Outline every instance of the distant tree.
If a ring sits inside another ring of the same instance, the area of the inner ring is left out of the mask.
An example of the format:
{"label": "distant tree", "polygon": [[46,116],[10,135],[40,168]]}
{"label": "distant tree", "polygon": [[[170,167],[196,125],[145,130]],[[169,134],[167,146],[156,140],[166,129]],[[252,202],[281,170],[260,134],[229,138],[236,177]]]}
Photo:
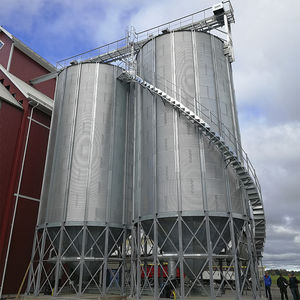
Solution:
{"label": "distant tree", "polygon": [[[293,271],[294,270],[289,270],[289,271],[285,269],[267,269],[267,270],[271,276],[275,276],[280,274],[280,273],[284,276],[288,276],[289,273]],[[300,271],[294,271],[295,273],[296,278],[298,276],[300,276]]]}

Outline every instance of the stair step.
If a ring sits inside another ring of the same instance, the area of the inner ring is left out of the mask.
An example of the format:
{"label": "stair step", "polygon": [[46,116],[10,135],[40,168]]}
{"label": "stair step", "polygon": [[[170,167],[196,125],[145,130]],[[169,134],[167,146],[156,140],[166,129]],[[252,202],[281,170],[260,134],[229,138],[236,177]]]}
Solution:
{"label": "stair step", "polygon": [[256,195],[258,196],[258,193],[256,188],[250,187],[248,188],[247,186],[246,189],[248,196],[249,196],[253,195],[251,196]]}
{"label": "stair step", "polygon": [[243,166],[239,166],[241,167],[234,167],[236,171],[239,176],[245,176],[245,175],[249,176],[249,174]]}
{"label": "stair step", "polygon": [[239,177],[242,181],[246,180],[244,181],[251,179],[252,179],[250,175],[246,172],[246,175],[239,175]]}
{"label": "stair step", "polygon": [[232,151],[228,150],[224,152],[223,151],[223,155],[228,156],[233,156],[234,154]]}
{"label": "stair step", "polygon": [[229,148],[224,142],[223,145],[218,148],[223,149],[225,150],[223,151],[228,151],[229,149]]}
{"label": "stair step", "polygon": [[220,135],[219,137],[216,133],[213,138],[211,140],[215,143],[217,144],[220,140]]}
{"label": "stair step", "polygon": [[232,163],[232,165],[237,167],[240,166],[241,166],[241,162],[238,160],[236,160],[236,161]]}
{"label": "stair step", "polygon": [[252,185],[254,185],[255,186],[252,180],[249,180],[245,182],[244,185],[248,187]]}
{"label": "stair step", "polygon": [[254,207],[253,210],[263,210],[263,206],[261,205]]}
{"label": "stair step", "polygon": [[159,96],[169,102],[174,108],[179,110],[191,123],[197,123],[198,127],[208,138],[212,142],[217,146],[219,150],[223,155],[228,164],[234,169],[239,179],[243,185],[253,210],[253,214],[255,225],[255,243],[257,247],[256,255],[261,256],[261,250],[263,247],[265,237],[265,233],[264,210],[261,201],[259,192],[248,170],[239,159],[237,155],[230,148],[221,137],[220,135],[213,131],[209,124],[204,121],[191,110],[171,96],[140,78],[137,75],[134,79],[143,86],[147,87],[148,90],[153,91]]}

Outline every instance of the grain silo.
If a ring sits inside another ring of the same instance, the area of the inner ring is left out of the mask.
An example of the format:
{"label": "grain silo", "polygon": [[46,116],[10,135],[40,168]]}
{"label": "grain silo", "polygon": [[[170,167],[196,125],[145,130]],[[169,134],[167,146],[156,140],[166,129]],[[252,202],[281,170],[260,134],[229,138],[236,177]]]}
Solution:
{"label": "grain silo", "polygon": [[79,63],[64,69],[58,76],[47,161],[36,238],[36,251],[39,255],[33,265],[29,289],[36,294],[49,291],[58,294],[65,292],[80,294],[95,290],[99,293],[104,293],[113,288],[122,291],[122,277],[125,271],[124,250],[129,211],[125,199],[130,183],[124,180],[127,169],[128,138],[130,109],[127,86],[115,78],[122,72],[115,66],[96,63]]}
{"label": "grain silo", "polygon": [[[183,273],[193,281],[209,266],[209,251],[218,255],[229,250],[229,244],[238,231],[242,232],[248,204],[237,175],[226,165],[222,153],[196,126],[170,105],[162,101],[161,97],[139,86],[136,91],[135,160],[134,219],[137,227],[154,241],[156,234],[158,251],[157,258],[160,264],[173,264],[175,269],[184,269]],[[208,112],[208,118],[214,121],[210,129],[224,140],[237,154],[240,145],[238,123],[235,113],[235,107],[230,75],[231,71],[228,60],[224,53],[224,44],[220,39],[207,33],[188,31],[178,31],[161,35],[151,40],[142,47],[137,57],[138,75],[146,81],[177,100],[199,116]],[[225,134],[224,128],[233,133],[232,137]],[[176,289],[176,284],[172,282],[171,276],[169,282]],[[149,261],[146,255],[142,260]]]}

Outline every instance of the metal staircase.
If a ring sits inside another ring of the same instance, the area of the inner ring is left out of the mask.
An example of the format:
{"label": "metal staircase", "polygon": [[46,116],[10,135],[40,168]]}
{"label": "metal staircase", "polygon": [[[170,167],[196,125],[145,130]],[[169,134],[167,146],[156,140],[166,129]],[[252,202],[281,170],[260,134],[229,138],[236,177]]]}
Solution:
{"label": "metal staircase", "polygon": [[[257,257],[262,257],[265,238],[265,220],[261,189],[254,169],[245,151],[240,147],[241,151],[238,155],[232,151],[228,145],[224,142],[223,138],[211,130],[211,126],[197,115],[197,114],[175,99],[160,89],[147,82],[137,75],[131,74],[130,72],[124,71],[119,77],[120,80],[127,82],[136,82],[144,88],[155,94],[168,103],[176,110],[180,112],[184,116],[204,133],[211,143],[213,143],[222,154],[227,164],[233,168],[245,190],[253,211],[254,229],[254,238]],[[219,134],[226,136],[226,132],[223,131]],[[239,140],[235,140],[236,144],[240,144]]]}

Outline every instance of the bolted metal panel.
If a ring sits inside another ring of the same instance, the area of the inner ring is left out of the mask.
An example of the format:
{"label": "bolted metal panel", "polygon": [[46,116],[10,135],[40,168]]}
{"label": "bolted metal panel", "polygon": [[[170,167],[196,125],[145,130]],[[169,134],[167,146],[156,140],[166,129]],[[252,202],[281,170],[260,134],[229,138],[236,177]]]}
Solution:
{"label": "bolted metal panel", "polygon": [[[85,221],[90,222],[110,223],[123,225],[122,220],[123,194],[124,184],[126,133],[127,87],[116,79],[119,71],[113,66],[90,63],[68,67],[58,77],[58,85],[51,131],[50,150],[44,186],[39,223],[81,222]],[[65,216],[62,215],[65,207]]]}
{"label": "bolted metal panel", "polygon": [[[155,263],[170,263],[169,281],[174,277],[174,268],[180,268],[183,279],[183,273],[199,287],[199,275],[205,270],[210,273],[212,282],[212,266],[216,264],[214,256],[226,253],[234,257],[237,246],[232,249],[232,239],[242,232],[244,224],[244,205],[245,199],[237,177],[231,167],[225,172],[227,167],[222,154],[186,117],[180,115],[174,108],[157,96],[138,86],[136,94],[135,157],[134,222],[152,242],[157,240],[158,254],[153,253]],[[232,113],[235,109],[232,105],[230,81],[228,77],[227,59],[224,55],[223,42],[216,37],[200,32],[184,31],[161,35],[150,41],[141,49],[137,57],[139,76],[182,103],[209,123],[211,130],[222,136],[225,128],[234,137],[238,131],[238,121]],[[193,288],[183,288],[184,283],[181,279],[181,289],[176,289],[182,300]],[[143,247],[137,254],[140,264],[147,263]],[[226,144],[236,153],[238,148],[233,140],[226,140]],[[232,220],[228,216],[234,212],[234,228],[231,224]],[[210,293],[213,300],[215,292],[213,286]],[[162,292],[156,290],[153,294],[157,295]]]}
{"label": "bolted metal panel", "polygon": [[[137,112],[140,116],[136,132],[140,144],[137,154],[138,159],[137,170],[141,190],[134,206],[140,206],[140,210],[135,212],[134,219],[148,216],[153,214],[154,199],[157,199],[157,213],[174,213],[181,209],[186,212],[203,211],[200,145],[201,138],[204,146],[206,176],[205,181],[208,204],[208,209],[213,212],[227,212],[225,177],[223,170],[223,157],[199,132],[186,118],[176,117],[176,123],[173,108],[163,103],[159,98],[155,97],[146,90],[140,90],[137,94]],[[138,56],[138,72],[146,81],[153,82],[152,75],[153,65],[155,65],[156,86],[193,109],[197,106],[201,112],[214,114],[216,123],[211,126],[218,133],[222,122],[233,133],[234,123],[232,114],[229,83],[226,60],[224,54],[222,41],[215,37],[199,32],[174,32],[174,39],[172,43],[172,34],[165,34],[147,43],[141,50]],[[242,214],[242,194],[235,176],[233,172],[229,172],[230,184],[230,191],[234,204],[233,212]],[[153,194],[153,180],[156,176],[157,194]],[[179,182],[176,167],[176,151],[178,151]],[[154,174],[153,161],[153,155],[156,155],[156,174]],[[157,107],[156,114],[156,123],[153,123],[155,103]],[[232,149],[236,150],[236,145],[230,144]],[[179,183],[180,189],[180,196],[177,187]],[[200,83],[200,87],[196,87],[196,83]],[[197,47],[192,47],[194,42]]]}
{"label": "bolted metal panel", "polygon": [[[50,137],[50,141],[37,231],[36,236],[44,236],[44,242],[37,242],[33,251],[32,269],[29,279],[27,293],[33,291],[36,295],[48,288],[56,295],[66,292],[71,282],[73,291],[80,295],[92,288],[103,294],[110,293],[110,289],[118,289],[124,292],[125,282],[120,283],[117,279],[125,272],[126,239],[128,235],[126,228],[130,225],[131,215],[128,203],[132,190],[132,121],[130,116],[134,107],[129,102],[128,85],[118,80],[121,70],[115,66],[96,63],[85,63],[68,67],[59,74]],[[111,279],[107,286],[105,282],[108,275]],[[112,257],[121,264],[111,262]],[[38,262],[34,253],[39,253]],[[55,275],[55,283],[51,279]]]}

